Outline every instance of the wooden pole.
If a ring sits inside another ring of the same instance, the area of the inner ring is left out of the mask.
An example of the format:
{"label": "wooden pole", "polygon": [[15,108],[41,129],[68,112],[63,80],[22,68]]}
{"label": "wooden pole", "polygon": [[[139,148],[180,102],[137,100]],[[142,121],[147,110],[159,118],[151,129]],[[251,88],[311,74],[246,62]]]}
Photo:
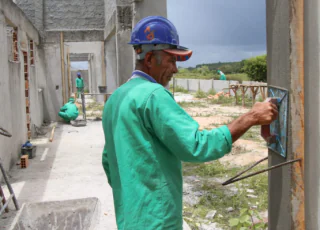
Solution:
{"label": "wooden pole", "polygon": [[63,32],[60,32],[60,46],[61,62],[61,69],[62,85],[62,90],[63,104],[66,103],[66,99],[65,84],[65,75],[64,58],[64,41]]}
{"label": "wooden pole", "polygon": [[245,107],[245,94],[248,88],[247,87],[247,86],[242,85],[240,86],[242,93],[242,106]]}
{"label": "wooden pole", "polygon": [[68,98],[72,97],[71,96],[72,89],[71,88],[71,73],[70,58],[70,50],[68,46],[67,51],[67,57],[68,73]]}
{"label": "wooden pole", "polygon": [[251,90],[252,94],[252,105],[256,104],[255,103],[256,96],[259,89],[259,87],[257,86],[249,86]]}
{"label": "wooden pole", "polygon": [[55,124],[53,127],[49,141],[52,142],[53,140],[55,130],[56,126]]}
{"label": "wooden pole", "polygon": [[[103,86],[107,86],[106,71],[105,55],[105,45],[103,41],[101,50],[101,54],[102,58],[101,56],[102,64],[101,62],[102,66],[101,64],[102,68],[102,84]],[[104,97],[104,101],[106,102],[107,98],[106,94]]]}

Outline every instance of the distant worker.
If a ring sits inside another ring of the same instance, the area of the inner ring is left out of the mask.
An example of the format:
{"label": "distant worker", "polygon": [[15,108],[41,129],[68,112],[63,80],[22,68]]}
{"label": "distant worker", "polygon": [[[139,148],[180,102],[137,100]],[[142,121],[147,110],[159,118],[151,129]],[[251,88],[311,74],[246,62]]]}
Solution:
{"label": "distant worker", "polygon": [[71,120],[75,120],[78,117],[79,113],[78,109],[74,102],[75,102],[74,98],[70,98],[68,103],[67,103],[60,109],[59,116],[64,119],[67,123],[70,123]]}
{"label": "distant worker", "polygon": [[277,107],[270,102],[256,103],[250,111],[236,119],[229,124],[209,130],[199,130],[199,124],[176,103],[171,93],[165,88],[178,70],[175,61],[186,61],[191,57],[192,51],[179,45],[179,37],[175,26],[166,18],[158,16],[149,16],[138,22],[132,32],[130,43],[133,47],[137,55],[136,66],[129,81],[118,88],[107,101],[104,110],[102,119],[105,138],[105,144],[102,156],[102,163],[109,183],[113,191],[114,204],[118,229],[125,230],[181,230],[183,226],[182,210],[183,206],[183,192],[182,161],[189,162],[208,162],[222,157],[231,151],[234,142],[253,126],[270,124],[278,115]]}
{"label": "distant worker", "polygon": [[225,75],[221,70],[217,70],[217,73],[220,74],[220,79],[218,80],[226,80],[226,76]]}
{"label": "distant worker", "polygon": [[76,83],[77,93],[77,98],[81,98],[81,93],[83,93],[84,87],[84,82],[80,72],[78,72],[77,75]]}

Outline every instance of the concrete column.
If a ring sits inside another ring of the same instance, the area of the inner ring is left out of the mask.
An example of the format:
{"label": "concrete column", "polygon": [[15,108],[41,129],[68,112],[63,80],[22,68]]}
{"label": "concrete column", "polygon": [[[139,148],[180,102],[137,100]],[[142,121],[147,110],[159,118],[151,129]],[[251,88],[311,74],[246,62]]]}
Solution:
{"label": "concrete column", "polygon": [[110,37],[105,43],[105,50],[106,48],[105,55],[106,65],[107,85],[107,91],[108,93],[112,93],[116,89],[119,84],[119,82],[117,76],[117,61],[116,52],[117,54],[116,47],[116,37],[114,36]]}
{"label": "concrete column", "polygon": [[319,1],[305,1],[305,19],[304,23],[305,29],[305,131],[308,135],[305,141],[305,175],[306,223],[306,229],[320,229],[320,169],[319,165],[320,159],[319,151],[320,147],[320,129],[319,124],[320,98],[319,94],[320,88],[320,83],[319,79],[320,73],[320,24],[320,5]]}
{"label": "concrete column", "polygon": [[[287,157],[286,159],[269,149],[269,166],[275,165],[290,160],[304,157],[304,116],[303,99],[304,95],[303,82],[303,4],[304,0],[266,0],[267,10],[267,40],[268,84],[280,87],[285,88],[289,91],[289,111],[287,141]],[[282,230],[301,229],[319,229],[317,228],[304,228],[304,191],[303,168],[304,162],[297,163],[276,169],[269,172],[269,229]],[[317,155],[318,151],[310,154]]]}
{"label": "concrete column", "polygon": [[[134,27],[141,19],[142,19],[148,16],[160,16],[167,17],[167,1],[165,0],[135,0],[133,4],[133,9],[134,13],[133,20],[132,22]],[[170,86],[165,87],[169,90]],[[135,60],[135,55],[133,52],[133,56]]]}
{"label": "concrete column", "polygon": [[131,76],[132,72],[134,68],[133,61],[133,49],[128,43],[130,40],[132,28],[132,18],[133,14],[132,9],[132,4],[123,4],[117,5],[116,12],[116,35],[115,33],[116,38],[117,66],[117,70],[118,86],[120,86],[126,82]]}
{"label": "concrete column", "polygon": [[133,25],[138,24],[136,23],[142,19],[142,18],[153,15],[154,16],[160,16],[167,17],[167,1],[165,0],[143,0],[141,1],[135,1],[134,4],[134,12]]}
{"label": "concrete column", "polygon": [[90,93],[94,93],[93,90],[92,85],[93,67],[92,54],[89,54],[88,57],[88,84],[89,84],[88,88]]}

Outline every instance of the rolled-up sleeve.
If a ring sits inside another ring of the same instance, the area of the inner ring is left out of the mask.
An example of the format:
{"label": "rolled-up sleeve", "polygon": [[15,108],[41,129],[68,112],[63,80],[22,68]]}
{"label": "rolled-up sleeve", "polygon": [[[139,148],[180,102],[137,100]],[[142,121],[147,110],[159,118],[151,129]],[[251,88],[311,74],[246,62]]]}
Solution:
{"label": "rolled-up sleeve", "polygon": [[146,128],[157,137],[157,139],[182,161],[191,162],[205,162],[214,160],[222,157],[231,151],[232,147],[232,139],[231,134],[227,126],[224,126],[210,130],[199,130],[199,124],[191,117],[175,102],[170,93],[163,89],[156,89],[147,100],[144,108],[143,117]]}

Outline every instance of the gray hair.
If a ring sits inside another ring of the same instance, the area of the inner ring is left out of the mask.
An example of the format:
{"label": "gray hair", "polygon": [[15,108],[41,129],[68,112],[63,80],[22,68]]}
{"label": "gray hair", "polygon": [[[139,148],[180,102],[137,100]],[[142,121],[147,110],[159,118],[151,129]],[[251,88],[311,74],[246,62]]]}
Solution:
{"label": "gray hair", "polygon": [[[157,61],[157,64],[160,65],[161,65],[162,61],[162,57],[161,50],[154,50],[150,52],[152,52],[152,53],[155,57]],[[135,65],[136,63],[136,68],[140,67],[144,65],[144,59],[136,59]]]}

